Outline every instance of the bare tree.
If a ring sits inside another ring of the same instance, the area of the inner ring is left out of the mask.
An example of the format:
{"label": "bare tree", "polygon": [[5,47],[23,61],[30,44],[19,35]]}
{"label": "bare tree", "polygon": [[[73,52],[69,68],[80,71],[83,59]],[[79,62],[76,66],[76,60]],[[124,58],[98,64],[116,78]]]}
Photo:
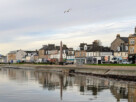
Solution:
{"label": "bare tree", "polygon": [[93,45],[100,46],[102,46],[102,42],[99,40],[94,40]]}

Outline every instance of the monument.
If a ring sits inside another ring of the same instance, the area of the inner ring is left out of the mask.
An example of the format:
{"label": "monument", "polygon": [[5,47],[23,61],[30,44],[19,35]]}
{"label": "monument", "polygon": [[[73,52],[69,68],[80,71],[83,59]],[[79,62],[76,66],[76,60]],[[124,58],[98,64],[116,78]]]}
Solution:
{"label": "monument", "polygon": [[60,57],[59,64],[62,65],[63,65],[63,45],[61,40],[60,45]]}

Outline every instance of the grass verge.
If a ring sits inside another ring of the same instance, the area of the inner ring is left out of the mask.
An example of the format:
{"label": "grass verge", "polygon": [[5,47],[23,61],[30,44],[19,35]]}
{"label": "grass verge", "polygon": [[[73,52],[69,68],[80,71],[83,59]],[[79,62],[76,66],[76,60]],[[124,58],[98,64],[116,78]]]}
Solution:
{"label": "grass verge", "polygon": [[96,66],[136,66],[136,64],[87,64],[85,65]]}

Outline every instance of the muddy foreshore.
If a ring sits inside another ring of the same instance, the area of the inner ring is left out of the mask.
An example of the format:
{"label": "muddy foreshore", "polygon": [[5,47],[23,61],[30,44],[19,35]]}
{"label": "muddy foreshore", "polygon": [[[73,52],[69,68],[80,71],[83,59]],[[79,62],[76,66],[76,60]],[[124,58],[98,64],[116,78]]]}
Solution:
{"label": "muddy foreshore", "polygon": [[107,78],[111,78],[119,80],[132,81],[136,81],[136,66],[102,66],[84,65],[80,66],[74,65],[41,65],[25,64],[20,65],[18,64],[12,64],[14,65],[10,64],[12,65],[0,65],[1,68],[6,68],[23,69],[29,70],[31,69],[38,70],[55,71],[63,72],[71,74],[76,74],[89,75],[101,77]]}

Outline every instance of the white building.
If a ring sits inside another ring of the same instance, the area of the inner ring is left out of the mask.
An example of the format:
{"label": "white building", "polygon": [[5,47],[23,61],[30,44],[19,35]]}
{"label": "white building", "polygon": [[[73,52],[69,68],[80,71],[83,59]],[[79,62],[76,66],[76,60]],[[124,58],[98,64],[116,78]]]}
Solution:
{"label": "white building", "polygon": [[123,59],[128,59],[128,52],[114,52],[114,56],[117,57],[119,57]]}
{"label": "white building", "polygon": [[93,63],[97,64],[100,63],[109,62],[110,61],[110,57],[114,56],[113,55],[112,52],[101,52],[97,51],[95,52],[86,52],[86,59],[87,57],[86,61],[87,59],[86,63],[90,63],[95,64]]}
{"label": "white building", "polygon": [[39,53],[36,51],[25,51],[26,55],[25,58],[25,62],[37,62],[35,60],[35,56]]}
{"label": "white building", "polygon": [[17,50],[16,54],[16,58],[17,62],[20,62],[25,61],[25,57],[27,54],[25,51],[21,50]]}
{"label": "white building", "polygon": [[36,51],[26,51],[22,50],[19,50],[15,51],[11,51],[8,55],[8,61],[12,63],[16,63],[25,62],[34,62],[34,56],[38,54],[37,53]]}
{"label": "white building", "polygon": [[[60,58],[60,51],[57,52],[59,53],[53,54],[50,55],[50,59],[55,59],[59,60]],[[65,52],[64,50],[62,55],[64,60],[65,58],[66,60],[67,56]]]}
{"label": "white building", "polygon": [[67,58],[67,62],[71,62],[75,63],[75,50],[74,52],[73,48],[69,48],[67,56],[66,60]]}
{"label": "white building", "polygon": [[7,63],[7,56],[0,55],[0,63]]}
{"label": "white building", "polygon": [[74,55],[72,56],[67,56],[67,62],[71,62],[75,63],[75,56]]}
{"label": "white building", "polygon": [[86,53],[86,57],[97,57],[108,56],[112,56],[112,52],[100,52],[96,51],[98,52],[88,52]]}

